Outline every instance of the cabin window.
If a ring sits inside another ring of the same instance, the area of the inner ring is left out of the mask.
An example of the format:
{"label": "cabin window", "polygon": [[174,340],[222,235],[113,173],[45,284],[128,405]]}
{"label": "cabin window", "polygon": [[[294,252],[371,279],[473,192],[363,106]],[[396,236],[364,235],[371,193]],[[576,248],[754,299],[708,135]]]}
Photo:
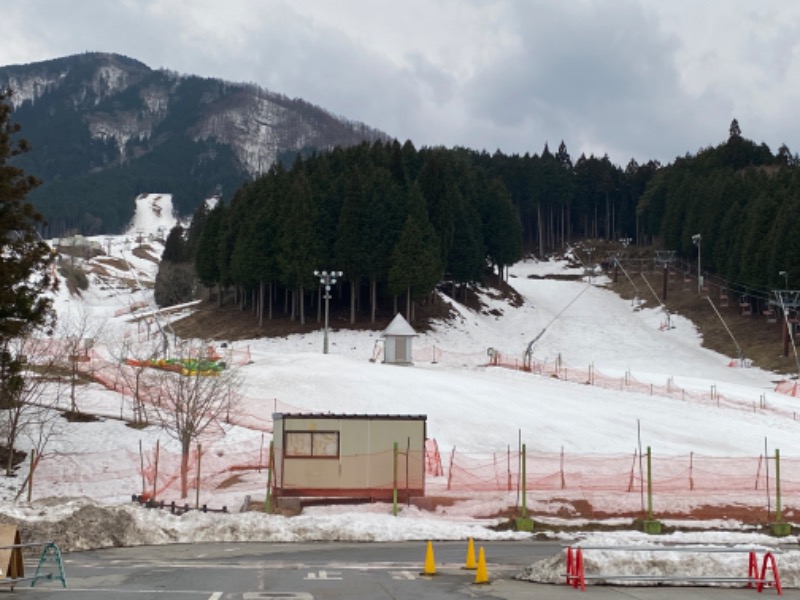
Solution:
{"label": "cabin window", "polygon": [[293,431],[285,433],[285,456],[288,458],[338,458],[339,454],[339,431]]}

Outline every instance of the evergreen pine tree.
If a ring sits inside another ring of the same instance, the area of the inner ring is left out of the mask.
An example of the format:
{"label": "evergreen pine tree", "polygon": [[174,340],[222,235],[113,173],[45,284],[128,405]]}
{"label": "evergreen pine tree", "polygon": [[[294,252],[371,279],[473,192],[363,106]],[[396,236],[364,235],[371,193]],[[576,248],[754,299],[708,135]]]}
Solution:
{"label": "evergreen pine tree", "polygon": [[10,102],[11,91],[0,92],[0,239],[2,243],[0,247],[0,409],[14,406],[23,387],[22,360],[13,347],[12,340],[25,337],[38,328],[50,325],[54,319],[51,300],[46,293],[53,283],[49,268],[53,260],[51,249],[39,236],[38,227],[44,225],[44,220],[26,199],[31,190],[39,184],[38,180],[18,167],[9,164],[10,159],[27,151],[29,145],[23,140],[14,138],[21,128],[9,120],[12,110]]}
{"label": "evergreen pine tree", "polygon": [[165,242],[164,249],[160,260],[175,263],[183,262],[187,259],[186,252],[186,243],[184,239],[184,229],[179,223],[171,229]]}
{"label": "evergreen pine tree", "polygon": [[440,258],[439,242],[435,231],[427,218],[427,211],[424,198],[417,184],[413,184],[409,192],[409,213],[397,243],[392,253],[388,279],[390,293],[397,294],[405,292],[407,300],[406,305],[407,320],[413,320],[411,301],[431,292],[442,275],[442,264]]}
{"label": "evergreen pine tree", "polygon": [[195,270],[200,281],[209,291],[210,297],[212,287],[220,283],[220,276],[217,258],[221,227],[225,212],[225,207],[221,199],[212,210],[207,214],[204,225],[200,234],[194,258]]}
{"label": "evergreen pine tree", "polygon": [[48,244],[41,239],[38,228],[44,225],[44,219],[25,198],[40,183],[35,177],[25,174],[23,170],[9,163],[10,159],[28,151],[29,147],[24,139],[13,139],[21,128],[9,120],[13,109],[10,103],[11,91],[0,92],[0,237],[2,244],[0,255],[0,343],[4,349],[9,339],[26,335],[38,327],[49,324],[54,316],[52,310],[52,302],[44,292],[50,288],[53,282],[49,268],[53,260],[53,254]]}

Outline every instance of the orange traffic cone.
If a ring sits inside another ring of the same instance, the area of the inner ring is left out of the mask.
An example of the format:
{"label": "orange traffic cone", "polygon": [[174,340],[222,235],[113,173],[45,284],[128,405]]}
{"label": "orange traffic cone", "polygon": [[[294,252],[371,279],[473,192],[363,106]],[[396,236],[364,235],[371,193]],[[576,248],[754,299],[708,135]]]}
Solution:
{"label": "orange traffic cone", "polygon": [[472,538],[469,538],[466,559],[466,563],[463,568],[467,570],[475,570],[477,567],[477,565],[475,557],[474,542]]}
{"label": "orange traffic cone", "polygon": [[479,555],[477,569],[474,584],[488,584],[489,582],[483,546],[479,550]]}
{"label": "orange traffic cone", "polygon": [[436,571],[434,555],[432,543],[431,541],[428,541],[426,555],[424,571],[420,575],[431,576],[436,575]]}

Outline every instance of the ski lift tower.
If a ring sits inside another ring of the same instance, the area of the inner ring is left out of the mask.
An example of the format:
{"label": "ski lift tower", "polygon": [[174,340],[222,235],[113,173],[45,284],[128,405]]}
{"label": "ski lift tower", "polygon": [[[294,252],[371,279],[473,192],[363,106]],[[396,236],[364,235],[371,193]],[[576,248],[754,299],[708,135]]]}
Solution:
{"label": "ski lift tower", "polygon": [[675,258],[675,250],[655,250],[655,263],[656,267],[661,267],[663,271],[662,301],[666,301],[667,296],[669,269]]}
{"label": "ski lift tower", "polygon": [[586,247],[585,250],[589,257],[588,265],[585,265],[584,270],[589,279],[589,283],[591,283],[592,277],[594,270],[594,265],[592,261],[592,256],[595,250],[595,247]]}
{"label": "ski lift tower", "polygon": [[626,238],[620,238],[619,241],[622,245],[624,249],[624,254],[626,262],[627,264],[628,256],[628,248],[632,241],[633,241],[632,238],[628,237]]}
{"label": "ski lift tower", "polygon": [[702,237],[699,233],[692,236],[692,240],[693,244],[697,246],[698,250],[698,264],[697,268],[698,288],[698,294],[702,296],[702,288],[703,278],[701,272],[701,247]]}
{"label": "ski lift tower", "polygon": [[[769,304],[779,310],[783,317],[783,356],[788,357],[790,341],[794,347],[794,336],[798,331],[798,316],[800,313],[800,290],[781,289],[783,290],[773,290],[773,294],[774,298],[770,298]],[[782,272],[778,275],[784,275],[786,283],[789,278]],[[798,362],[798,373],[800,376],[800,362]]]}

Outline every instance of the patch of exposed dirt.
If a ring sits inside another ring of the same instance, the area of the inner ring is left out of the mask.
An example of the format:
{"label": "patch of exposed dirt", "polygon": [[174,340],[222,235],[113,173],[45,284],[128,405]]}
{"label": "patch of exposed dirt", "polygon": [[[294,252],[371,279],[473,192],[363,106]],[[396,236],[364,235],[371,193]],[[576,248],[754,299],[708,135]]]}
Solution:
{"label": "patch of exposed dirt", "polygon": [[62,413],[63,418],[69,422],[74,423],[86,423],[99,421],[102,420],[95,415],[78,411],[71,411],[67,410]]}
{"label": "patch of exposed dirt", "polygon": [[242,481],[242,477],[240,474],[236,474],[229,477],[224,480],[218,485],[217,485],[216,489],[226,489],[236,485]]}
{"label": "patch of exposed dirt", "polygon": [[103,265],[94,263],[88,266],[88,271],[99,276],[103,278],[107,278],[111,276],[111,274]]}
{"label": "patch of exposed dirt", "polygon": [[[130,264],[125,260],[120,258],[114,257],[98,257],[93,261],[95,265],[107,265],[119,271],[129,271],[131,268]],[[106,275],[108,272],[104,270]]]}
{"label": "patch of exposed dirt", "polygon": [[543,280],[574,281],[579,281],[583,279],[583,275],[579,274],[559,274],[539,275],[531,274],[527,276],[528,279],[539,280]]}
{"label": "patch of exposed dirt", "polygon": [[146,244],[133,248],[132,253],[135,256],[142,259],[150,261],[157,264],[160,263],[160,257],[156,255],[156,250],[150,246]]}
{"label": "patch of exposed dirt", "polygon": [[[319,330],[322,326],[324,317],[315,306],[307,307],[306,321],[303,325],[298,318],[293,320],[283,312],[283,306],[273,306],[273,319],[264,318],[263,325],[259,326],[257,316],[249,308],[244,310],[228,300],[221,308],[215,301],[205,300],[194,307],[193,313],[170,324],[178,336],[224,341],[234,341],[259,337],[282,337]],[[351,324],[349,307],[332,302],[329,308],[329,326],[331,331],[348,330],[383,331],[394,317],[393,306],[381,306],[377,312],[375,323],[370,322],[368,306],[357,314],[356,322]],[[415,318],[411,324],[419,332],[428,331],[432,319],[448,319],[452,314],[451,306],[435,297],[415,304]],[[405,316],[404,304],[400,302],[397,309]]]}
{"label": "patch of exposed dirt", "polygon": [[[258,337],[281,337],[318,330],[322,326],[323,316],[313,300],[307,308],[305,325],[296,318],[293,320],[285,313],[283,303],[273,303],[273,319],[264,318],[263,325],[259,326],[257,317],[250,308],[240,309],[229,295],[221,308],[215,300],[204,299],[195,309],[193,313],[172,323],[172,327],[178,336],[225,341],[233,341]],[[474,311],[501,316],[499,309],[489,309],[481,300],[481,296],[504,301],[514,308],[524,305],[524,299],[508,282],[498,280],[497,276],[487,273],[487,281],[492,283],[485,286],[466,285],[453,287],[452,283],[446,282],[436,287],[439,293],[450,297]],[[398,312],[406,316],[404,298],[400,297],[397,304],[397,312],[392,302],[379,305],[374,323],[370,321],[369,306],[365,305],[357,314],[355,323],[350,323],[350,304],[342,304],[332,301],[329,310],[329,327],[333,330],[354,330],[383,331]],[[414,317],[410,323],[419,332],[429,331],[433,320],[445,321],[455,318],[458,314],[448,303],[441,300],[437,294],[432,294],[422,300],[414,303]]]}
{"label": "patch of exposed dirt", "polygon": [[[580,499],[553,498],[552,502],[560,506],[554,514],[538,513],[530,516],[534,519],[535,525],[534,533],[540,532],[613,531],[643,530],[643,522],[645,518],[642,511],[621,512],[617,511],[609,512],[595,509],[589,501]],[[767,533],[769,524],[775,520],[774,507],[771,513],[766,506],[752,506],[733,504],[724,505],[705,505],[694,508],[686,512],[659,510],[654,518],[661,521],[676,520],[697,522],[698,528],[713,530],[713,526],[703,528],[703,524],[717,520],[727,520],[741,523],[746,526],[762,529]],[[518,508],[510,507],[495,514],[487,515],[481,518],[504,518],[494,529],[499,530],[515,530],[515,520],[521,516]],[[782,511],[782,522],[795,522],[800,514],[793,509]],[[563,524],[555,524],[537,521],[536,516],[542,519],[549,515],[564,520]],[[663,534],[679,530],[674,527],[662,526]]]}

